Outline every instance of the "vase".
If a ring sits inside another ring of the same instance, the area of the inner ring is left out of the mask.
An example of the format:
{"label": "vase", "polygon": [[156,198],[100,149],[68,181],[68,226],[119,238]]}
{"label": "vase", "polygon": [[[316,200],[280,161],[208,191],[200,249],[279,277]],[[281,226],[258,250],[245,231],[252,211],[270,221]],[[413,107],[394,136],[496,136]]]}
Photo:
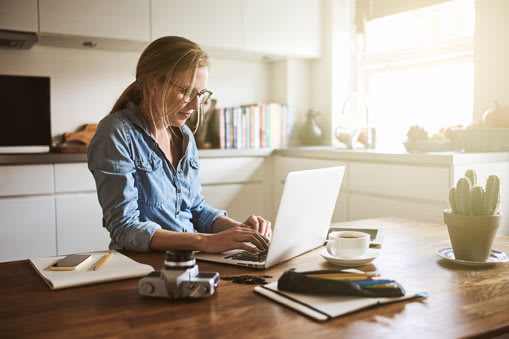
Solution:
{"label": "vase", "polygon": [[314,112],[310,110],[306,115],[306,120],[299,133],[299,139],[303,145],[319,145],[322,143],[322,139],[323,135],[322,130],[316,121],[316,117],[319,113]]}
{"label": "vase", "polygon": [[484,262],[487,261],[490,255],[494,239],[501,222],[501,214],[487,216],[471,215],[459,215],[453,214],[449,209],[444,212],[444,222],[446,223],[454,254],[455,258],[459,260]]}

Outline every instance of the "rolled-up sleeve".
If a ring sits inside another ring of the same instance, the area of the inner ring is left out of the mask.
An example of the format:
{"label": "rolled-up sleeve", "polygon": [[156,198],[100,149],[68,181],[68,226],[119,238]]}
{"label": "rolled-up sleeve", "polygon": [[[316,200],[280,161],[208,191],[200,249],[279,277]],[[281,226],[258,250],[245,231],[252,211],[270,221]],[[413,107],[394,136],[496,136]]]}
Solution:
{"label": "rolled-up sleeve", "polygon": [[88,148],[88,166],[95,180],[99,202],[103,212],[104,225],[109,232],[112,242],[109,248],[124,249],[140,252],[146,252],[150,250],[150,241],[155,231],[161,228],[159,224],[149,221],[143,222],[139,220],[138,197],[138,191],[134,182],[135,167],[129,153],[130,145],[130,139],[123,122],[113,116],[109,116],[102,120],[98,127],[95,135]]}
{"label": "rolled-up sleeve", "polygon": [[195,228],[198,232],[205,233],[212,233],[212,224],[218,217],[227,215],[227,211],[213,208],[204,202],[204,198],[200,193],[196,198],[191,210],[193,216],[192,221]]}

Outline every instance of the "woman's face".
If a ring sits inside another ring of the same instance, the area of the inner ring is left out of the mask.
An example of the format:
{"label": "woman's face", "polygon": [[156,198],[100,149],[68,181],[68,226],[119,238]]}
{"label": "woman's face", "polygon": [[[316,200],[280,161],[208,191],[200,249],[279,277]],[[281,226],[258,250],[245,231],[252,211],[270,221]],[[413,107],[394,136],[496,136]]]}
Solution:
{"label": "woman's face", "polygon": [[[198,95],[191,101],[189,103],[185,103],[183,99],[186,91],[182,90],[180,91],[175,91],[175,93],[178,93],[175,99],[178,103],[176,113],[171,113],[168,117],[168,122],[170,126],[180,127],[184,125],[186,121],[190,118],[191,114],[197,112],[199,109],[200,103]],[[197,72],[194,85],[194,89],[199,92],[206,88],[207,83],[208,79],[208,69],[205,67],[199,67]],[[188,84],[175,83],[175,85],[185,88],[187,88]]]}

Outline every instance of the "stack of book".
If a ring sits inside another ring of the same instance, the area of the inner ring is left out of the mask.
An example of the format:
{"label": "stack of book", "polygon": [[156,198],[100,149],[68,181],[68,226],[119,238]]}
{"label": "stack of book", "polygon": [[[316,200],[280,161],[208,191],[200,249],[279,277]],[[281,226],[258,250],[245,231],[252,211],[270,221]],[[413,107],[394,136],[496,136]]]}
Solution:
{"label": "stack of book", "polygon": [[238,149],[261,148],[280,148],[287,147],[289,143],[290,129],[290,115],[288,105],[284,104],[271,103],[269,104],[263,104],[247,105],[236,107],[226,107],[218,109],[219,117],[219,144],[221,149]]}

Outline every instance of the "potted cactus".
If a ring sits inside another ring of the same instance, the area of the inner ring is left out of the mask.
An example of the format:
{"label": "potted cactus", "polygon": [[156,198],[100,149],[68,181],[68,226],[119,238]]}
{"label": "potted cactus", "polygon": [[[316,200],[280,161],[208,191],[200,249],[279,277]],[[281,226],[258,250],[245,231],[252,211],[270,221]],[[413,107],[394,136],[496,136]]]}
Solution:
{"label": "potted cactus", "polygon": [[456,259],[470,261],[487,261],[490,255],[491,250],[494,238],[501,221],[501,216],[498,212],[499,201],[500,197],[500,181],[497,175],[490,175],[487,180],[485,188],[477,185],[477,174],[471,169],[466,171],[465,176],[459,179],[456,186],[451,188],[449,192],[449,201],[452,209],[444,211],[444,220],[447,226],[454,254]]}

